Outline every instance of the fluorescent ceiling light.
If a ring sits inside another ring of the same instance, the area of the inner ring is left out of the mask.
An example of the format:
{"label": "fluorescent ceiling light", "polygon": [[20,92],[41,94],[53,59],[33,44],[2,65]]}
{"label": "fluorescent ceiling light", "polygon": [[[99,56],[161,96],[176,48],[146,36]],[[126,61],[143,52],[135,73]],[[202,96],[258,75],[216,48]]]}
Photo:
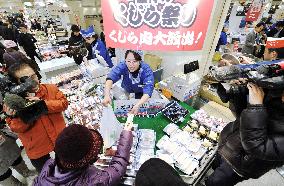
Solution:
{"label": "fluorescent ceiling light", "polygon": [[34,3],[38,5],[39,6],[43,6],[41,7],[45,6],[45,3],[44,2],[36,2]]}
{"label": "fluorescent ceiling light", "polygon": [[25,7],[26,6],[30,6],[28,7],[32,6],[32,3],[30,2],[24,2]]}

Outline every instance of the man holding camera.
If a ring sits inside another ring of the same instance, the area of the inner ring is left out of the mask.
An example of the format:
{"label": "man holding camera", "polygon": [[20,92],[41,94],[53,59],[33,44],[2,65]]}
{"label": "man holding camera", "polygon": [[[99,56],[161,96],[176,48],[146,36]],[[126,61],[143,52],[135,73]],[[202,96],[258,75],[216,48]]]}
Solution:
{"label": "man holding camera", "polygon": [[9,116],[6,120],[12,131],[18,134],[18,136],[22,143],[25,148],[27,154],[36,170],[40,172],[42,168],[45,163],[50,157],[49,153],[54,150],[55,141],[58,135],[66,126],[64,120],[62,113],[68,106],[68,102],[66,98],[63,94],[55,85],[47,84],[41,84],[37,76],[35,71],[27,64],[23,63],[17,63],[10,67],[8,71],[9,76],[15,80],[19,84],[23,83],[23,79],[29,78],[33,79],[36,84],[32,90],[28,93],[27,100],[32,101],[38,101],[43,100],[48,111],[48,113],[39,116],[34,122],[30,123],[24,123],[23,120],[17,117],[17,111],[10,108],[7,103],[8,103],[14,100],[4,100],[4,109],[5,113]]}
{"label": "man holding camera", "polygon": [[[206,179],[206,186],[227,186],[234,185],[244,180],[251,178],[257,179],[258,178],[270,170],[283,165],[284,163],[284,92],[283,88],[269,89],[264,89],[252,83],[248,83],[246,86],[249,91],[238,92],[238,95],[227,95],[231,103],[237,108],[236,119],[234,122],[228,124],[223,130],[220,135],[218,153],[212,167],[215,171]],[[264,59],[267,61],[272,61],[278,59],[284,59],[284,46],[279,47],[274,44],[274,48],[266,47],[264,55]],[[238,84],[244,83],[243,80],[238,82]]]}

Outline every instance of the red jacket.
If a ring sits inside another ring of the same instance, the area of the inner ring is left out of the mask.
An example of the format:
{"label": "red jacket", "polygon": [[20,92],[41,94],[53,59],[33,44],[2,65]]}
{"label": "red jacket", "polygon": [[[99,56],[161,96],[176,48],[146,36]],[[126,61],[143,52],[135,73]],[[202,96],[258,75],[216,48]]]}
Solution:
{"label": "red jacket", "polygon": [[64,120],[62,113],[68,106],[68,102],[66,98],[62,92],[55,85],[49,84],[40,84],[40,90],[36,93],[36,97],[38,97],[45,101],[48,109],[48,115],[42,115],[32,126],[24,123],[21,119],[17,118],[8,118],[6,121],[10,127],[13,132],[17,133],[19,138],[24,146],[27,154],[30,159],[37,159],[53,151],[55,145],[55,141],[58,135],[66,126]]}

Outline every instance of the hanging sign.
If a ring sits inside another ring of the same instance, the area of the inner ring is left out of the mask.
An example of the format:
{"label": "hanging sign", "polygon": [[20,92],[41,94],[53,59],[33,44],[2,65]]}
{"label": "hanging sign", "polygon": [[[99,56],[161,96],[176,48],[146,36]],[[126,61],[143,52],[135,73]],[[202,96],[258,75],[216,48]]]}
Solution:
{"label": "hanging sign", "polygon": [[248,12],[247,13],[246,17],[246,21],[257,21],[261,12],[263,5],[264,0],[254,0]]}
{"label": "hanging sign", "polygon": [[276,38],[268,37],[267,39],[266,48],[284,48],[284,38]]}
{"label": "hanging sign", "polygon": [[180,51],[201,50],[204,42],[214,1],[215,0],[111,0],[107,1],[102,1],[102,10],[104,22],[104,31],[106,38],[107,47],[147,50]]}

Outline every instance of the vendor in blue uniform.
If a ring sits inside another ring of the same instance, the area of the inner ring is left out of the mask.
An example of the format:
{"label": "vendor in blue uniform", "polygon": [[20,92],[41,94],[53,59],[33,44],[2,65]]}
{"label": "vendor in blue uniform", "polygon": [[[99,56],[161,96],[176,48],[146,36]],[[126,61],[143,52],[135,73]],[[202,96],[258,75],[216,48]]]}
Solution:
{"label": "vendor in blue uniform", "polygon": [[139,109],[141,105],[148,101],[148,100],[152,95],[154,87],[154,79],[153,72],[148,64],[143,62],[141,56],[137,51],[127,50],[125,54],[125,61],[120,63],[115,67],[112,70],[109,74],[106,81],[104,97],[103,104],[106,106],[111,103],[110,92],[113,84],[122,78],[122,83],[121,85],[127,93],[135,93],[135,99],[140,99],[135,105],[130,112],[132,114],[137,114]]}
{"label": "vendor in blue uniform", "polygon": [[107,49],[106,48],[105,44],[101,41],[96,33],[95,34],[94,28],[95,27],[91,26],[86,30],[81,30],[81,33],[87,43],[91,45],[91,47],[89,55],[91,58],[95,59],[97,58],[100,63],[102,63],[98,55],[100,55],[104,60],[108,67],[111,68],[113,67],[113,64]]}

